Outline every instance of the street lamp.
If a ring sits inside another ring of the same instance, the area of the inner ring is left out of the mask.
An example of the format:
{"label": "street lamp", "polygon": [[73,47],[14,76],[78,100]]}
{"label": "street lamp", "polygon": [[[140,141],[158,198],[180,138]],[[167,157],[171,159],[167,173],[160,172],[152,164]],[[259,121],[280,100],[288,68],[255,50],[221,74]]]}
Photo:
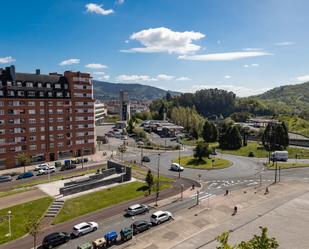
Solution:
{"label": "street lamp", "polygon": [[158,158],[157,173],[157,180],[156,195],[155,206],[158,206],[157,201],[158,203],[159,191],[159,185],[160,169],[160,155],[162,154],[158,153]]}
{"label": "street lamp", "polygon": [[[178,161],[180,167],[181,158],[181,154],[180,156],[181,150],[181,146],[179,146],[179,150]],[[180,174],[181,172],[179,168],[178,174],[178,178],[180,178]]]}
{"label": "street lamp", "polygon": [[133,225],[135,217],[136,216],[132,216],[131,219],[132,219],[132,223],[131,228],[132,226],[132,239],[133,241],[134,233],[134,229]]}
{"label": "street lamp", "polygon": [[8,219],[9,231],[8,236],[11,237],[12,236],[11,225],[11,211],[8,211]]}

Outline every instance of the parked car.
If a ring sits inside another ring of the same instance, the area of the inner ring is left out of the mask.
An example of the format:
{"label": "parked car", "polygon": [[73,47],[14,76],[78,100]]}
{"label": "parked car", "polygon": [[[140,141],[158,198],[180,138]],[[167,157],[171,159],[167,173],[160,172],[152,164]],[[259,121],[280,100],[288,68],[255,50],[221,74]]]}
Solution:
{"label": "parked car", "polygon": [[36,176],[43,175],[56,172],[56,167],[54,166],[49,166],[48,168],[40,169],[37,174],[38,175]]}
{"label": "parked car", "polygon": [[135,221],[132,225],[133,229],[133,234],[137,234],[149,229],[151,227],[151,223],[148,222],[144,220],[137,220],[139,221]]}
{"label": "parked car", "polygon": [[62,165],[60,161],[56,161],[55,163],[55,167],[61,167]]}
{"label": "parked car", "polygon": [[288,159],[288,151],[275,151],[271,153],[271,155],[270,159],[273,161],[285,161],[285,163]]}
{"label": "parked car", "polygon": [[49,168],[49,164],[47,163],[42,163],[44,164],[40,164],[35,167],[35,171],[39,171],[40,169],[44,169]]}
{"label": "parked car", "polygon": [[42,248],[45,249],[49,249],[58,246],[67,242],[70,240],[70,236],[68,233],[62,232],[55,232],[50,234],[45,237],[44,238],[42,244]]}
{"label": "parked car", "polygon": [[171,166],[171,168],[170,169],[174,171],[179,171],[177,172],[182,171],[184,170],[184,166],[183,168],[180,164],[176,163],[172,163]]}
{"label": "parked car", "polygon": [[97,230],[98,228],[98,224],[95,222],[83,222],[79,224],[78,224],[73,227],[73,231],[72,233],[73,237],[79,237],[86,234]]}
{"label": "parked car", "polygon": [[0,183],[3,182],[5,182],[12,181],[12,177],[9,175],[2,175],[4,176],[0,176]]}
{"label": "parked car", "polygon": [[122,228],[120,232],[121,240],[123,242],[127,241],[128,240],[132,239],[133,233],[132,229],[128,227],[124,227],[126,228]]}
{"label": "parked car", "polygon": [[77,168],[76,167],[76,165],[72,164],[68,164],[70,165],[63,165],[60,170],[61,171],[69,170]]}
{"label": "parked car", "polygon": [[23,173],[19,175],[18,174],[17,180],[20,180],[21,179],[33,177],[35,175],[30,171]]}
{"label": "parked car", "polygon": [[142,161],[145,162],[150,162],[150,158],[147,156],[143,156]]}
{"label": "parked car", "polygon": [[92,242],[93,249],[97,249],[106,248],[107,242],[106,244],[106,240],[103,236],[102,238],[99,238],[93,241]]}
{"label": "parked car", "polygon": [[171,213],[167,211],[158,211],[152,214],[150,219],[151,223],[157,225],[161,223],[171,219],[173,218]]}
{"label": "parked car", "polygon": [[139,141],[138,140],[137,145],[141,146],[145,144],[143,143],[145,142]]}
{"label": "parked car", "polygon": [[149,211],[149,207],[146,205],[140,204],[136,204],[134,205],[133,205],[129,207],[128,206],[127,213],[128,215],[133,216],[140,214],[142,214]]}

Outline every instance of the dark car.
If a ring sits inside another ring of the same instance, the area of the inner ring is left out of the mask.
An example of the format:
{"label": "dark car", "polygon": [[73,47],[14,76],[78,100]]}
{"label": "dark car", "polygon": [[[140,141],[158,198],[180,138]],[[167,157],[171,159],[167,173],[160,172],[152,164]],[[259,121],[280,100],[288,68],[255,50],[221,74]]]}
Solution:
{"label": "dark car", "polygon": [[150,158],[147,156],[143,156],[142,161],[145,162],[150,162]]}
{"label": "dark car", "polygon": [[74,169],[76,168],[76,165],[72,164],[68,165],[65,165],[61,167],[60,171],[62,171]]}
{"label": "dark car", "polygon": [[148,222],[143,220],[138,220],[140,221],[136,221],[132,224],[133,230],[133,234],[137,234],[144,231],[149,229],[151,226],[152,225]]}
{"label": "dark car", "polygon": [[18,175],[17,180],[27,178],[33,177],[35,175],[30,171],[28,172],[26,172],[22,174]]}
{"label": "dark car", "polygon": [[2,175],[4,176],[0,176],[0,183],[3,182],[5,182],[12,181],[12,177],[9,175]]}
{"label": "dark car", "polygon": [[68,233],[62,232],[57,232],[50,234],[46,236],[43,240],[42,244],[42,248],[47,248],[49,249],[58,246],[67,242],[70,240],[70,236]]}

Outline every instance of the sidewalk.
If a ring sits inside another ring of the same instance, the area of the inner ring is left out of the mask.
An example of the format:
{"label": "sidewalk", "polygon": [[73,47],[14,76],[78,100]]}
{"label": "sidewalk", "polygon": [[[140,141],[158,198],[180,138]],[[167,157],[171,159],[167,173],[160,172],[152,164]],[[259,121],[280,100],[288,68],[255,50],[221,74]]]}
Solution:
{"label": "sidewalk", "polygon": [[[231,231],[231,240],[232,244],[243,240],[247,240],[255,234],[260,234],[259,226],[268,226],[270,236],[275,236],[278,240],[281,248],[292,249],[304,249],[309,243],[309,237],[304,236],[309,230],[309,185],[296,182],[291,183],[282,183],[269,187],[270,193],[264,196],[265,186],[260,189],[250,188],[246,190],[239,190],[232,192],[227,196],[219,196],[209,201],[202,201],[200,205],[184,210],[177,214],[174,221],[153,228],[151,233],[145,233],[119,248],[135,248],[133,249],[145,248],[158,249],[156,248],[194,249],[198,248],[213,249],[217,247],[216,237],[226,231]],[[235,216],[231,216],[234,206],[238,206],[238,212]],[[285,228],[288,223],[289,229]]]}

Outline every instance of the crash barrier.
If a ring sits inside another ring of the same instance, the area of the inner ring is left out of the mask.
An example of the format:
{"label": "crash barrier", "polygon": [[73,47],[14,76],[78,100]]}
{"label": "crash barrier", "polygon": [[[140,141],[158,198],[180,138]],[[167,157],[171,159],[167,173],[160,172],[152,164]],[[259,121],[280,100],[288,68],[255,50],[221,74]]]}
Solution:
{"label": "crash barrier", "polygon": [[116,161],[108,161],[107,165],[108,169],[102,171],[102,173],[87,177],[86,179],[77,180],[65,185],[63,188],[60,188],[60,194],[64,196],[73,194],[85,191],[103,186],[109,185],[115,183],[119,183],[131,180],[131,168],[127,167],[123,164]]}

